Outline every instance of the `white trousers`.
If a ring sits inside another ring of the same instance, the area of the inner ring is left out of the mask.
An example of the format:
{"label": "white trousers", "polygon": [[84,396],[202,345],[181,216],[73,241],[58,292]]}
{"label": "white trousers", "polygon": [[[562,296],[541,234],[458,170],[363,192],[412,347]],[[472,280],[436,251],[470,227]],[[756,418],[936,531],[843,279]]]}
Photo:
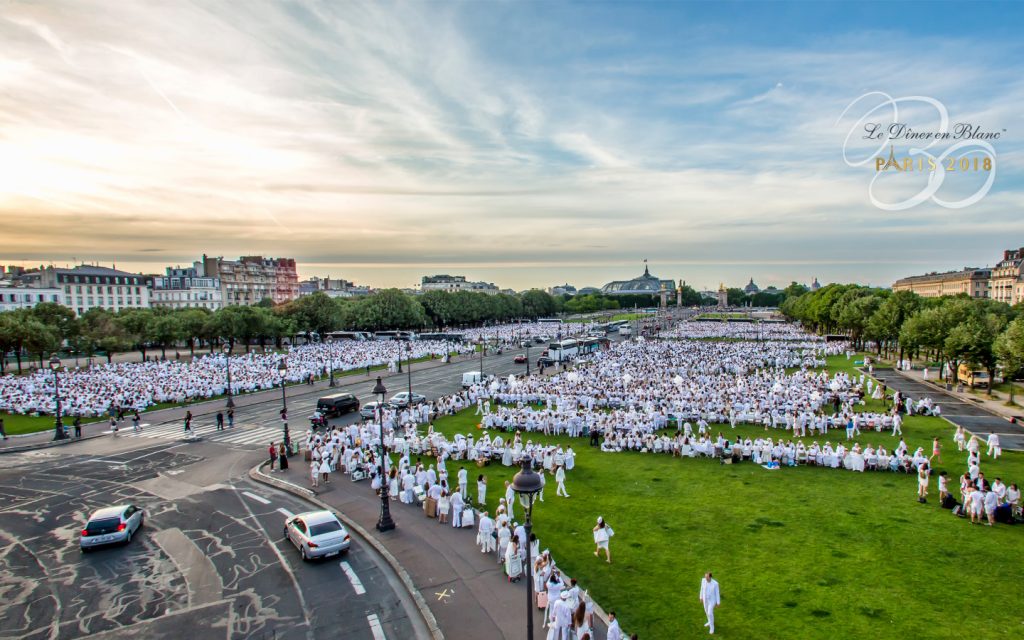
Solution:
{"label": "white trousers", "polygon": [[705,612],[707,617],[708,625],[710,634],[714,632],[714,605],[705,604]]}
{"label": "white trousers", "polygon": [[559,482],[556,491],[556,495],[561,496],[568,497],[568,494],[564,484],[564,482]]}

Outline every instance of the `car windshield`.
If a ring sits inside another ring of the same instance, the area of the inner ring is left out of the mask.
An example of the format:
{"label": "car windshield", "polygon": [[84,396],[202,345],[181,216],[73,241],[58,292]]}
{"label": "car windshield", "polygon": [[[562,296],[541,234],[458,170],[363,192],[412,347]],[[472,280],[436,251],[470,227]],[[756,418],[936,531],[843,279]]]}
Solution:
{"label": "car windshield", "polygon": [[341,529],[341,525],[335,521],[330,521],[321,523],[310,525],[309,536],[314,537],[342,530]]}
{"label": "car windshield", "polygon": [[106,518],[89,521],[86,527],[86,529],[90,535],[100,535],[117,531],[117,529],[121,522],[119,517],[115,517],[113,518]]}

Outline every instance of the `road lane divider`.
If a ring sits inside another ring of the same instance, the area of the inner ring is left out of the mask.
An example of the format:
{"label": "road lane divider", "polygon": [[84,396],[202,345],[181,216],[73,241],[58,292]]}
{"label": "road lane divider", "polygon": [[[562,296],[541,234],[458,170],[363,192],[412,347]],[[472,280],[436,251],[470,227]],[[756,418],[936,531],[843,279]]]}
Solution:
{"label": "road lane divider", "polygon": [[267,505],[271,504],[271,501],[264,498],[258,495],[247,491],[243,491],[242,494],[247,497],[256,501],[262,504]]}
{"label": "road lane divider", "polygon": [[347,561],[342,561],[340,564],[341,568],[344,572],[355,590],[356,595],[362,595],[366,593],[366,590],[358,577],[350,565]]}
{"label": "road lane divider", "polygon": [[383,628],[376,614],[369,614],[367,618],[374,640],[386,640],[386,637],[384,633]]}
{"label": "road lane divider", "polygon": [[295,515],[290,511],[284,508],[279,508],[276,510],[287,518],[291,518]]}

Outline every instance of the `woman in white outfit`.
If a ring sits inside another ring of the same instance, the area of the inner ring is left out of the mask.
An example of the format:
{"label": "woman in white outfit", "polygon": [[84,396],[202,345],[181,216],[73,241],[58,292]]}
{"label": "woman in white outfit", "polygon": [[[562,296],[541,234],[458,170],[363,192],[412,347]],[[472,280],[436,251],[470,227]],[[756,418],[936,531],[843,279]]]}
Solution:
{"label": "woman in white outfit", "polygon": [[609,541],[612,534],[611,528],[607,526],[602,517],[598,517],[597,524],[593,529],[594,539],[596,546],[594,555],[598,557],[601,549],[605,550],[607,563],[611,563],[610,556]]}

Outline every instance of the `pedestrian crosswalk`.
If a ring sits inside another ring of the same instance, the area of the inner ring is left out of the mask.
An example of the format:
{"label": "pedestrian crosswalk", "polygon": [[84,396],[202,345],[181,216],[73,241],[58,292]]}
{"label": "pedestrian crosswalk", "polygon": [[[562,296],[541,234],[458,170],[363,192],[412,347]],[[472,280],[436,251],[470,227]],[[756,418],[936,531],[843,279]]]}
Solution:
{"label": "pedestrian crosswalk", "polygon": [[236,426],[219,430],[213,425],[199,425],[193,426],[191,435],[186,434],[182,424],[177,422],[155,425],[143,424],[141,430],[137,432],[130,429],[120,429],[118,437],[171,440],[187,440],[192,438],[239,446],[246,446],[267,447],[272,442],[279,442],[283,436],[282,428],[278,426],[248,426],[236,423]]}

